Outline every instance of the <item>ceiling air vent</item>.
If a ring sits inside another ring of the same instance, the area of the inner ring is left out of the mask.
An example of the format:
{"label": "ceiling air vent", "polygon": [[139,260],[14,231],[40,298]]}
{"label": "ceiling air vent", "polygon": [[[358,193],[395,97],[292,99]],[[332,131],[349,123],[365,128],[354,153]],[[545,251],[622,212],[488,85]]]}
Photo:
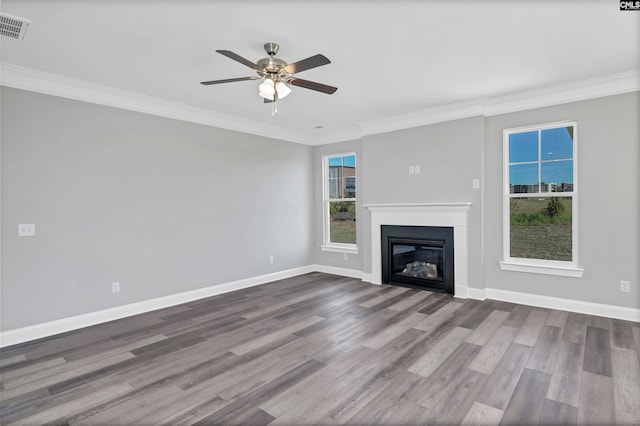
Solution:
{"label": "ceiling air vent", "polygon": [[31,21],[4,13],[0,12],[0,36],[7,37],[19,40],[23,40],[27,29]]}

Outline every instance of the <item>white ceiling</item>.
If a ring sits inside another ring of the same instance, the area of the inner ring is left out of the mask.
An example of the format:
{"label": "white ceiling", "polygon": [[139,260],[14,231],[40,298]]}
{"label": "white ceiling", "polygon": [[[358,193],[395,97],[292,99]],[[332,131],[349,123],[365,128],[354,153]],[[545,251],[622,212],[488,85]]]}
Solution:
{"label": "white ceiling", "polygon": [[[287,0],[254,1],[244,0],[222,1],[144,1],[2,0],[1,11],[31,20],[24,42],[2,38],[2,64],[15,65],[186,105],[223,117],[312,136],[346,133],[351,129],[448,104],[496,97],[640,70],[640,12],[621,12],[617,0],[459,1],[368,1],[346,0],[299,1]],[[322,52],[333,63],[300,73],[299,77],[339,87],[333,96],[296,87],[291,95],[278,103],[278,114],[273,118],[270,107],[257,95],[257,80],[210,86],[199,85],[200,81],[255,75],[252,70],[215,52],[216,48],[230,50],[254,62],[266,56],[262,46],[269,41],[280,43],[279,57],[290,63]]]}

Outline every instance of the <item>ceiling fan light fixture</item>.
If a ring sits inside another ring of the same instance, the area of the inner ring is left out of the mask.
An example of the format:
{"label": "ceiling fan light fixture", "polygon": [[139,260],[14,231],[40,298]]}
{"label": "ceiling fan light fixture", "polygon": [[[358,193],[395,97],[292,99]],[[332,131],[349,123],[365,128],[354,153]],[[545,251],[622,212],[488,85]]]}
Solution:
{"label": "ceiling fan light fixture", "polygon": [[279,100],[284,98],[290,94],[292,90],[291,89],[286,83],[282,81],[278,81],[275,86],[278,96]]}
{"label": "ceiling fan light fixture", "polygon": [[266,99],[273,100],[274,98],[275,93],[276,89],[273,80],[269,78],[267,78],[260,84],[259,88],[259,92],[260,96]]}

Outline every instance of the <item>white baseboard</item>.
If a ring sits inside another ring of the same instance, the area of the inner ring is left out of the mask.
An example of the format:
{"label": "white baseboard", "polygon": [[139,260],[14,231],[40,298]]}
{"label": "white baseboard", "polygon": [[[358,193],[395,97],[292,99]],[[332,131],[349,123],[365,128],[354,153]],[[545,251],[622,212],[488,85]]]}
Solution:
{"label": "white baseboard", "polygon": [[216,285],[194,290],[125,305],[43,323],[12,330],[0,332],[0,348],[74,330],[130,316],[148,312],[200,299],[251,287],[316,271],[315,265],[305,266]]}
{"label": "white baseboard", "polygon": [[466,294],[467,298],[472,299],[480,300],[484,300],[487,298],[486,295],[485,289],[479,289],[471,287],[467,287],[466,290]]}
{"label": "white baseboard", "polygon": [[358,279],[362,279],[363,275],[362,271],[358,270],[330,266],[322,265],[317,265],[317,264],[313,266],[314,271],[319,272],[336,275],[348,277]]}
{"label": "white baseboard", "polygon": [[468,293],[468,287],[466,286],[455,285],[454,293],[454,297],[462,299],[466,299],[469,298]]}
{"label": "white baseboard", "polygon": [[[200,299],[251,287],[312,272],[320,272],[358,279],[371,283],[371,275],[358,270],[322,265],[308,265],[302,267],[271,273],[194,290],[98,311],[3,332],[0,332],[0,347],[9,346],[74,330],[130,316],[144,313]],[[491,288],[479,289],[465,286],[457,297],[481,300],[490,299],[526,305],[626,320],[640,323],[640,309],[629,308],[617,306],[517,292]]]}
{"label": "white baseboard", "polygon": [[361,278],[363,282],[373,283],[373,274],[369,273],[364,273],[363,271],[362,276],[362,278]]}
{"label": "white baseboard", "polygon": [[640,322],[640,309],[630,308],[612,305],[569,299],[504,290],[492,288],[479,289],[467,287],[467,296],[472,299],[483,300],[489,299],[545,308],[605,317],[618,319],[635,322]]}

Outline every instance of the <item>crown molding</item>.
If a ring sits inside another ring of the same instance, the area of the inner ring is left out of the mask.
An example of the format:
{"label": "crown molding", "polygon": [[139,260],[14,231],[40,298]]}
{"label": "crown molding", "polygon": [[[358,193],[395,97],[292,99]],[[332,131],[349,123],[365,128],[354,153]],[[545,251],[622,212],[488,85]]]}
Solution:
{"label": "crown molding", "polygon": [[436,123],[482,115],[484,114],[484,100],[472,100],[470,101],[460,102],[437,106],[419,110],[411,113],[393,116],[380,120],[365,122],[360,124],[364,136],[423,126]]}
{"label": "crown molding", "polygon": [[544,88],[526,91],[490,98],[485,103],[485,116],[490,116],[550,106],[632,92],[640,91],[640,68],[626,72]]}
{"label": "crown molding", "polygon": [[360,139],[366,136],[477,116],[491,116],[632,92],[640,90],[640,69],[633,70],[607,76],[539,89],[517,92],[505,95],[471,100],[426,108],[413,112],[360,123],[350,127],[311,134],[224,114],[201,108],[88,82],[2,62],[0,66],[0,85],[114,107],[245,133],[308,145],[319,145]]}
{"label": "crown molding", "polygon": [[340,129],[328,131],[316,134],[313,140],[313,145],[322,145],[339,142],[343,142],[353,140],[361,139],[363,136],[363,132],[361,126],[353,126],[351,127],[347,127]]}
{"label": "crown molding", "polygon": [[98,104],[113,107],[224,129],[287,141],[310,145],[313,141],[309,135],[301,132],[220,113],[209,110],[98,84],[2,62],[0,66],[0,84],[4,86]]}
{"label": "crown molding", "polygon": [[477,116],[487,117],[502,114],[550,106],[632,92],[640,91],[640,69],[597,78],[532,90],[517,92],[505,95],[454,103],[423,109],[412,113],[394,116],[375,121],[360,123],[363,136],[383,133],[428,125],[432,124]]}

